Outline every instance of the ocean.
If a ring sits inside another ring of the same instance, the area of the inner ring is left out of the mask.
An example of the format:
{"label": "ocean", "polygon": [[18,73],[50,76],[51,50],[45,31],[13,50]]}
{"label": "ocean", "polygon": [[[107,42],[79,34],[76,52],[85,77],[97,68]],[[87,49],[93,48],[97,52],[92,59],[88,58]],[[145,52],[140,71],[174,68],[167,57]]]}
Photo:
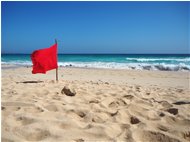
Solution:
{"label": "ocean", "polygon": [[[95,68],[100,68],[117,69],[121,69],[140,70],[150,70],[171,71],[190,71],[190,56],[188,53],[187,55],[181,54],[59,54],[58,57],[58,65],[63,67],[70,66],[74,67]],[[1,65],[6,64],[22,66],[28,66],[32,65],[31,59],[29,54],[1,54]]]}

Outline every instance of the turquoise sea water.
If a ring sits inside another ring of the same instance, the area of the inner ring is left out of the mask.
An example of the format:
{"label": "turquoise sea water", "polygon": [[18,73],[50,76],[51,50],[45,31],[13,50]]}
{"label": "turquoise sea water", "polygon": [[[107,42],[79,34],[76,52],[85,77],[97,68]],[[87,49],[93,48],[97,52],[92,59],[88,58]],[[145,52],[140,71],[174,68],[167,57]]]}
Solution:
{"label": "turquoise sea water", "polygon": [[[124,69],[145,70],[159,70],[166,71],[164,70],[171,71],[190,71],[190,55],[172,54],[173,55],[167,54],[128,54],[77,54],[59,54],[58,57],[58,62],[59,66],[72,66],[76,67],[97,68],[105,68]],[[32,65],[31,59],[29,54],[2,54],[1,60],[1,64],[23,65],[25,66]]]}

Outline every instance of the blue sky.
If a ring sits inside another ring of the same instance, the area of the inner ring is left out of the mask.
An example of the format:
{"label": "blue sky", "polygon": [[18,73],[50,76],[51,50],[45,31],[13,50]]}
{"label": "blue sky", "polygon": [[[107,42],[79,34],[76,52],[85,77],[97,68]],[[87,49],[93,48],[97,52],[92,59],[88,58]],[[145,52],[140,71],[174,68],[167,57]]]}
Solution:
{"label": "blue sky", "polygon": [[190,53],[189,36],[190,31],[189,27],[190,21],[190,2],[62,2],[18,2],[1,2],[2,16],[2,42],[1,47],[2,53],[30,53],[37,49],[48,47],[54,44],[54,39],[57,38],[59,47],[59,53],[120,53],[124,54],[133,53]]}

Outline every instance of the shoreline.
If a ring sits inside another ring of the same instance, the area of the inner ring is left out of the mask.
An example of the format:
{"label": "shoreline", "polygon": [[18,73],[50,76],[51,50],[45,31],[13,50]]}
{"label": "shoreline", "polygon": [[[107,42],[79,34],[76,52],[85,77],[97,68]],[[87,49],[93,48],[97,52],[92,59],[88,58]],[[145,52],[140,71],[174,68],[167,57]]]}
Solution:
{"label": "shoreline", "polygon": [[[117,83],[121,84],[123,83],[142,84],[148,86],[149,84],[152,85],[159,86],[159,85],[163,86],[176,87],[182,87],[190,90],[190,82],[189,84],[190,76],[190,72],[182,71],[173,71],[143,70],[137,70],[119,69],[115,69],[95,68],[71,67],[59,67],[58,70],[59,79],[74,81],[75,79],[79,78],[84,81],[87,81],[92,80],[96,82],[100,80],[106,80],[103,82],[113,82],[117,81]],[[17,66],[15,67],[9,66],[5,68],[2,68],[2,71],[8,71],[8,72],[12,70],[12,72],[17,71],[24,72],[28,75],[35,78],[37,77],[40,79],[46,79],[51,78],[53,81],[55,73],[55,70],[51,70],[46,72],[46,74],[32,74],[32,66]],[[107,76],[103,74],[108,73],[108,76]],[[109,75],[112,74],[112,76]],[[121,82],[119,82],[120,79]]]}
{"label": "shoreline", "polygon": [[[113,68],[107,68],[91,67],[79,67],[71,66],[67,65],[69,66],[64,66],[60,65],[59,68],[71,68],[72,70],[72,68],[76,69],[74,68],[79,69],[87,69],[94,70],[92,69],[99,70],[115,70],[130,71],[145,71],[146,73],[146,71],[150,72],[148,71],[153,72],[151,71],[156,72],[181,72],[190,73],[190,69],[189,71],[187,70],[181,70],[177,71],[171,70],[149,70],[143,69],[145,70],[135,69],[129,69],[125,68],[127,69],[117,68],[119,69]],[[32,65],[23,65],[7,64],[1,64],[1,69],[5,70],[8,69],[24,68],[32,68]]]}

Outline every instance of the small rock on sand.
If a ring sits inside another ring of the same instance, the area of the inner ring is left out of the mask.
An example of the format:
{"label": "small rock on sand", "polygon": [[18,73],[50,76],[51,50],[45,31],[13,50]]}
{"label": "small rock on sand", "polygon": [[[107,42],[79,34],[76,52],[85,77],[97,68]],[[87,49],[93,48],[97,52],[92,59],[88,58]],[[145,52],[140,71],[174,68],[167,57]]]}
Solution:
{"label": "small rock on sand", "polygon": [[75,90],[74,89],[70,89],[66,86],[62,89],[61,93],[66,95],[69,96],[75,96],[76,94]]}
{"label": "small rock on sand", "polygon": [[167,110],[168,112],[174,115],[178,114],[178,109],[174,108],[171,108]]}
{"label": "small rock on sand", "polygon": [[1,106],[1,110],[5,110],[5,107],[3,106]]}
{"label": "small rock on sand", "polygon": [[135,117],[131,117],[131,124],[136,124],[140,122],[140,120],[139,119]]}
{"label": "small rock on sand", "polygon": [[164,117],[165,115],[165,114],[161,112],[159,115],[160,117]]}

